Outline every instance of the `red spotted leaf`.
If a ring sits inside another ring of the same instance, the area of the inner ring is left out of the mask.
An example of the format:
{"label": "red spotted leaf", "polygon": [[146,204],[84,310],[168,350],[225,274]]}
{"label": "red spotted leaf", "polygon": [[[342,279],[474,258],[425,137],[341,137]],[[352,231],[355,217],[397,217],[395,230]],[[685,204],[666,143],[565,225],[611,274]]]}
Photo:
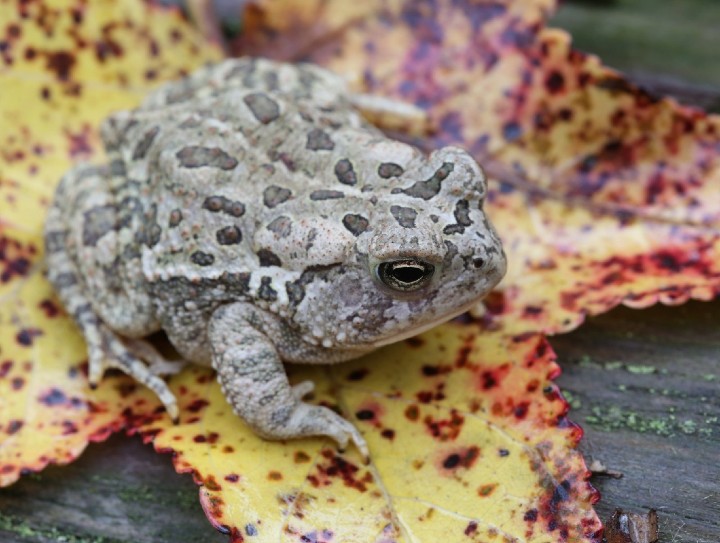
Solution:
{"label": "red spotted leaf", "polygon": [[312,541],[312,534],[326,534],[324,541],[435,541],[441,536],[455,540],[485,541],[501,535],[508,541],[539,542],[562,541],[595,542],[600,525],[590,505],[598,498],[586,481],[588,471],[575,448],[582,432],[565,417],[567,406],[551,379],[560,372],[551,349],[541,334],[508,335],[487,330],[476,323],[448,324],[353,362],[324,369],[294,366],[291,381],[313,380],[319,385],[313,400],[341,410],[364,434],[371,450],[372,462],[365,466],[355,450],[339,454],[328,440],[306,439],[280,444],[261,440],[229,410],[211,371],[196,369],[175,379],[183,414],[180,424],[173,426],[164,417],[134,426],[160,451],[172,453],[177,470],[192,472],[201,486],[201,502],[212,523],[234,541],[253,535],[260,541]]}

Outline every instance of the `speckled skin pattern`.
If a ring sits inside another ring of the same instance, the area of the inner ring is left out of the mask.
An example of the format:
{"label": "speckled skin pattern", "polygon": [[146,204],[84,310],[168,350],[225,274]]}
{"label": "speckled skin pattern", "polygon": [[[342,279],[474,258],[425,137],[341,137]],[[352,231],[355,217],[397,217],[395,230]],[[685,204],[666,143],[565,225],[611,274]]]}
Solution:
{"label": "speckled skin pattern", "polygon": [[179,414],[175,398],[160,375],[176,372],[183,363],[166,361],[142,338],[162,329],[185,360],[213,366],[231,407],[259,434],[272,440],[326,434],[343,446],[351,439],[367,455],[366,443],[352,424],[328,408],[303,403],[302,398],[314,388],[309,381],[290,387],[282,362],[333,363],[355,358],[380,346],[406,338],[466,311],[499,282],[506,269],[501,243],[482,210],[486,187],[484,174],[475,161],[462,149],[447,147],[426,156],[412,146],[389,139],[361,118],[341,78],[319,67],[234,58],[154,91],[137,110],[114,114],[103,123],[101,134],[109,159],[107,166],[79,165],[61,180],[48,216],[45,233],[49,278],[88,343],[90,383],[96,385],[106,367],[118,367],[156,392],[173,418]]}

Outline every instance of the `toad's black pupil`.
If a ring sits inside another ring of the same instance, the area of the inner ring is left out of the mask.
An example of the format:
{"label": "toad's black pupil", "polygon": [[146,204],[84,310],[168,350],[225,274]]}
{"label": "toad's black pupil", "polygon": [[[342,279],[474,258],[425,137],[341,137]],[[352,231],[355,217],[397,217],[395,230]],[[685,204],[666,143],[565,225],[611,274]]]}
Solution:
{"label": "toad's black pupil", "polygon": [[390,273],[400,282],[405,283],[413,283],[421,279],[425,273],[424,269],[418,266],[406,265],[395,265]]}

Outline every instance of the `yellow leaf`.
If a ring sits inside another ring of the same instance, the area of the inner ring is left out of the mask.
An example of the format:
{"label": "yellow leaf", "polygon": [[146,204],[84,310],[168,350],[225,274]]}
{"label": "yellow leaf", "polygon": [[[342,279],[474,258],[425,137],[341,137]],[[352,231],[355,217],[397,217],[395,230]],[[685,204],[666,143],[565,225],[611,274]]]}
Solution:
{"label": "yellow leaf", "polygon": [[75,459],[90,441],[101,441],[124,425],[123,410],[147,399],[148,393],[127,396],[128,379],[107,378],[94,394],[89,393],[85,371],[86,348],[72,321],[61,313],[50,286],[36,268],[28,278],[17,282],[16,289],[5,294],[0,309],[0,343],[3,347],[0,359],[0,485],[11,484],[23,471],[38,471],[50,463],[66,463]]}
{"label": "yellow leaf", "polygon": [[325,368],[293,366],[291,381],[312,380],[318,384],[314,401],[338,408],[362,430],[371,450],[372,464],[365,466],[355,449],[340,455],[330,442],[313,438],[279,444],[258,439],[229,409],[212,372],[197,368],[173,380],[174,390],[180,390],[182,421],[175,427],[163,417],[135,427],[162,452],[171,452],[178,471],[192,471],[200,485],[201,501],[212,523],[235,542],[252,535],[257,541],[300,540],[363,542],[372,541],[435,541],[437,537],[483,541],[497,537],[523,542],[586,541],[600,526],[590,505],[597,497],[586,481],[587,472],[580,454],[573,450],[582,432],[564,417],[568,407],[550,380],[559,372],[551,349],[541,335],[510,336],[486,330],[474,323],[445,325],[350,363]]}

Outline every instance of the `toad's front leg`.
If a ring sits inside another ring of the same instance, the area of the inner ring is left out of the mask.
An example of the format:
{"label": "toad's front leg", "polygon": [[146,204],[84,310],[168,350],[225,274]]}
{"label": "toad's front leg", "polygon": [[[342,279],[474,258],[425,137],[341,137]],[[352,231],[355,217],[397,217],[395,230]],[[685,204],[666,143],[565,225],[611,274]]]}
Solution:
{"label": "toad's front leg", "polygon": [[286,373],[273,341],[260,327],[256,307],[246,303],[237,303],[221,307],[214,312],[209,324],[209,336],[212,352],[212,363],[216,370],[224,395],[235,411],[258,434],[267,439],[278,440],[323,435],[331,437],[343,448],[351,439],[366,459],[369,451],[364,439],[352,424],[328,408],[309,404],[301,401],[301,397],[312,390],[308,382],[301,383],[294,388],[290,386]]}

